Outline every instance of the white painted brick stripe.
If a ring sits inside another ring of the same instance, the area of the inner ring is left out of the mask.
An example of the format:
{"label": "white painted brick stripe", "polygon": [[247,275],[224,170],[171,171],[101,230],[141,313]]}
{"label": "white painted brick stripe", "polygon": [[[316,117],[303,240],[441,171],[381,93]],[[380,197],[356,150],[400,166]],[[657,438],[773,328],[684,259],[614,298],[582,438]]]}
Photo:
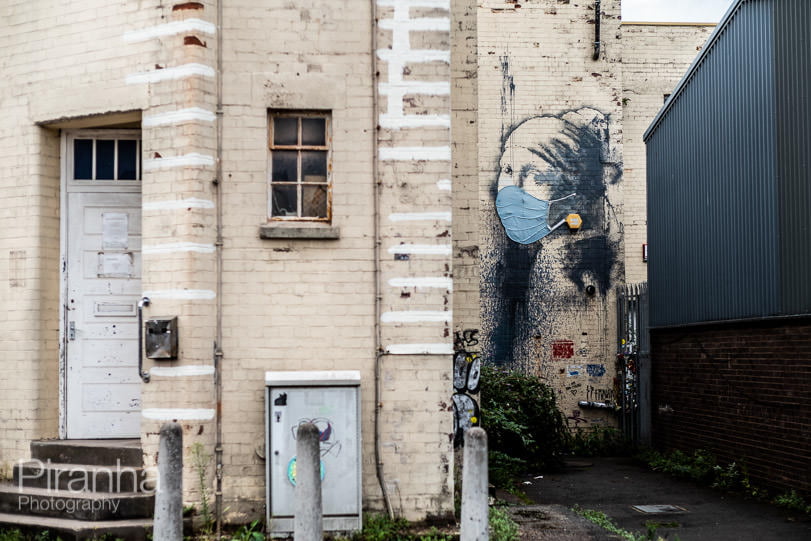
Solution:
{"label": "white painted brick stripe", "polygon": [[452,249],[451,245],[433,245],[411,244],[400,244],[389,248],[388,252],[392,254],[403,254],[426,255],[436,255],[443,256],[452,254]]}
{"label": "white painted brick stripe", "polygon": [[191,63],[183,65],[146,72],[134,73],[126,76],[125,80],[127,84],[157,83],[162,81],[178,79],[196,76],[214,77],[216,72],[213,67],[197,63]]}
{"label": "white painted brick stripe", "polygon": [[451,150],[449,146],[444,146],[440,147],[385,147],[379,148],[379,156],[382,161],[413,161],[417,160],[434,161],[449,161],[451,158]]}
{"label": "white painted brick stripe", "polygon": [[191,18],[180,21],[177,21],[137,30],[127,32],[121,37],[125,42],[132,43],[141,42],[160,37],[188,32],[199,32],[211,35],[216,34],[216,25],[200,19]]}
{"label": "white painted brick stripe", "polygon": [[144,117],[142,121],[142,127],[150,127],[177,124],[196,121],[213,122],[216,117],[215,113],[198,107],[175,110]]}
{"label": "white painted brick stripe", "polygon": [[181,252],[213,253],[216,247],[212,244],[207,244],[187,242],[178,242],[176,243],[170,243],[151,245],[146,245],[142,247],[142,252],[145,254],[165,254]]}
{"label": "white painted brick stripe", "polygon": [[382,114],[379,119],[379,123],[382,128],[394,130],[405,128],[434,127],[450,127],[450,115],[394,115]]}
{"label": "white painted brick stripe", "polygon": [[437,188],[440,190],[447,191],[451,191],[452,189],[452,184],[450,179],[442,179],[438,181],[437,182]]}
{"label": "white painted brick stripe", "polygon": [[186,199],[172,200],[163,201],[147,202],[142,205],[142,210],[173,210],[193,208],[214,209],[216,204],[212,201],[194,198],[190,198]]}
{"label": "white painted brick stripe", "polygon": [[444,322],[448,322],[452,321],[452,311],[418,311],[393,311],[381,313],[381,322],[386,323],[421,323]]}
{"label": "white painted brick stripe", "polygon": [[450,9],[450,0],[377,0],[377,5],[381,6],[392,7],[404,6],[405,7],[424,7],[446,9]]}
{"label": "white painted brick stripe", "polygon": [[396,355],[415,355],[426,354],[451,355],[454,353],[452,344],[448,343],[426,343],[424,344],[390,344],[385,348],[388,353]]}
{"label": "white painted brick stripe", "polygon": [[450,18],[415,18],[413,19],[383,19],[378,22],[378,26],[383,29],[390,30],[394,29],[412,31],[450,31]]}
{"label": "white painted brick stripe", "polygon": [[379,59],[387,62],[410,63],[443,62],[450,63],[450,52],[441,50],[431,50],[427,49],[421,50],[415,49],[405,50],[379,49],[376,53]]}
{"label": "white painted brick stripe", "polygon": [[168,289],[164,290],[152,290],[143,292],[143,296],[149,297],[150,299],[179,300],[210,300],[216,298],[216,293],[211,290],[183,289]]}
{"label": "white painted brick stripe", "polygon": [[453,288],[453,280],[448,277],[399,277],[388,280],[388,284],[393,287],[414,287],[418,288],[422,287],[429,288],[435,288],[446,289],[451,292]]}
{"label": "white painted brick stripe", "polygon": [[155,158],[144,160],[143,167],[143,171],[150,171],[160,169],[183,167],[212,167],[215,163],[215,159],[213,156],[196,153],[190,153],[185,155],[163,158]]}
{"label": "white painted brick stripe", "polygon": [[195,409],[173,408],[150,408],[141,410],[142,416],[146,419],[166,421],[179,420],[210,420],[214,418],[215,409]]}
{"label": "white painted brick stripe", "polygon": [[450,222],[452,218],[451,212],[414,212],[410,213],[394,213],[389,216],[389,220],[394,222],[411,221],[446,221]]}
{"label": "white painted brick stripe", "polygon": [[379,84],[379,92],[383,95],[415,94],[430,95],[448,95],[450,92],[450,82],[403,81],[395,83],[383,83]]}
{"label": "white painted brick stripe", "polygon": [[185,366],[168,367],[156,366],[152,367],[149,372],[151,376],[164,377],[186,377],[195,376],[214,375],[214,367],[205,365],[187,365]]}

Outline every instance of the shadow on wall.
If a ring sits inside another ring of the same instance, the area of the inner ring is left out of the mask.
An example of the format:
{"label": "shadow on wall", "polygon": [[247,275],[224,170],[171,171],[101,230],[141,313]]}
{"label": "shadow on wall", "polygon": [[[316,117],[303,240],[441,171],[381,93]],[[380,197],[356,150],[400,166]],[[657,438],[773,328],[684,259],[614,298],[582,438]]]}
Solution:
{"label": "shadow on wall", "polygon": [[[584,296],[606,296],[614,280],[619,242],[610,233],[619,230],[619,223],[606,195],[608,185],[619,183],[622,166],[609,160],[609,118],[594,108],[582,108],[558,114],[530,117],[509,128],[503,136],[498,176],[490,189],[496,212],[485,216],[491,235],[489,250],[482,255],[483,357],[499,365],[511,365],[517,362],[528,369],[535,338],[549,339],[552,326],[562,317],[575,317],[572,310],[582,305]],[[572,212],[582,217],[582,228],[576,233],[570,232],[563,221]]]}

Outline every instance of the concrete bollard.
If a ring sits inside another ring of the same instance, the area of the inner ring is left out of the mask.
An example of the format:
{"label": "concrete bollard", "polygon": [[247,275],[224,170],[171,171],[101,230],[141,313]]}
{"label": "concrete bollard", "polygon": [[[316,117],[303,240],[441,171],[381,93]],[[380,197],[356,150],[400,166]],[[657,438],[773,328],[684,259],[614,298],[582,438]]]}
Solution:
{"label": "concrete bollard", "polygon": [[321,541],[323,537],[322,506],[322,499],[320,469],[320,444],[318,427],[311,423],[306,423],[299,426],[297,430],[295,506],[294,533],[294,541]]}
{"label": "concrete bollard", "polygon": [[488,453],[487,448],[487,434],[482,428],[474,427],[466,431],[464,438],[464,449],[462,487],[460,541],[488,541],[489,537]]}
{"label": "concrete bollard", "polygon": [[183,541],[183,506],[182,502],[183,492],[182,480],[183,468],[183,452],[182,429],[178,423],[166,423],[161,427],[160,436],[158,462],[158,488],[155,499],[155,507],[153,533],[153,541]]}

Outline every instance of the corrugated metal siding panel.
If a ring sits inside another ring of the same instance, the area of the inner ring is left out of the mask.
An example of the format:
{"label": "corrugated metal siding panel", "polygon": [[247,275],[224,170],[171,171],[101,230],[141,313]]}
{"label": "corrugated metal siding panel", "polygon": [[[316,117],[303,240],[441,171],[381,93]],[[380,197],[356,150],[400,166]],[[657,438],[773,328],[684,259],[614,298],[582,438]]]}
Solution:
{"label": "corrugated metal siding panel", "polygon": [[777,119],[778,160],[781,240],[781,295],[784,312],[790,314],[811,313],[811,221],[808,216],[811,211],[811,180],[809,176],[809,161],[811,157],[811,138],[808,134],[811,111],[809,107],[809,82],[811,62],[811,44],[809,40],[809,28],[811,24],[811,3],[807,0],[784,0],[776,3],[775,7]]}
{"label": "corrugated metal siding panel", "polygon": [[775,144],[772,1],[753,0],[743,3],[672,104],[670,109],[648,140],[648,215],[650,252],[649,275],[652,326],[658,326],[775,315],[779,312],[779,290]]}

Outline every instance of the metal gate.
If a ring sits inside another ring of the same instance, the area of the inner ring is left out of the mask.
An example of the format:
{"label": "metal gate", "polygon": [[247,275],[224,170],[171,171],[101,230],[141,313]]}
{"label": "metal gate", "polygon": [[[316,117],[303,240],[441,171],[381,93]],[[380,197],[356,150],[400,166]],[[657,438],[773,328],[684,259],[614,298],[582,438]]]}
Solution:
{"label": "metal gate", "polygon": [[619,414],[620,427],[626,437],[635,443],[650,444],[651,438],[650,385],[650,357],[648,315],[648,292],[647,283],[626,285],[618,289],[618,345],[617,366]]}

